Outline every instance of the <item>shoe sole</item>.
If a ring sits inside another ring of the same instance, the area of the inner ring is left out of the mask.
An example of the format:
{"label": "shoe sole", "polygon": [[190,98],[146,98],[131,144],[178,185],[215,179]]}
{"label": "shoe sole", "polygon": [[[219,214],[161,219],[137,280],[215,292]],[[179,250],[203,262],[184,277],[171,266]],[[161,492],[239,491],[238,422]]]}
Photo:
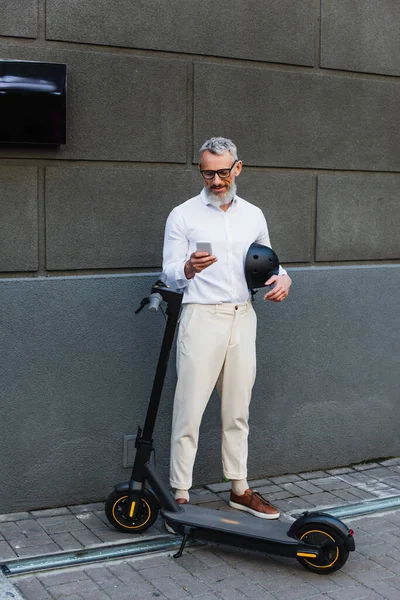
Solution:
{"label": "shoe sole", "polygon": [[243,505],[235,503],[236,502],[229,501],[229,505],[233,508],[243,511],[245,511],[255,516],[256,517],[270,520],[274,520],[279,518],[280,516],[280,512],[274,513],[276,514],[271,514],[261,513]]}
{"label": "shoe sole", "polygon": [[164,523],[165,525],[165,529],[171,534],[178,535],[177,532],[175,532],[171,526],[165,521]]}

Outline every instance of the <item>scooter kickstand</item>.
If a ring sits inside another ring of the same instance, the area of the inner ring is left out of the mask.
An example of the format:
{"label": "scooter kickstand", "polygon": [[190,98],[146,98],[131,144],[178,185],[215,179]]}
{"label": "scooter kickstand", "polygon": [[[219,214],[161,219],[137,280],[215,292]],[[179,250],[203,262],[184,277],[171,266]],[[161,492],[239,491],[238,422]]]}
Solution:
{"label": "scooter kickstand", "polygon": [[184,527],[184,534],[179,551],[175,554],[174,553],[173,558],[178,558],[182,556],[185,546],[191,534],[192,530],[192,529],[188,527]]}

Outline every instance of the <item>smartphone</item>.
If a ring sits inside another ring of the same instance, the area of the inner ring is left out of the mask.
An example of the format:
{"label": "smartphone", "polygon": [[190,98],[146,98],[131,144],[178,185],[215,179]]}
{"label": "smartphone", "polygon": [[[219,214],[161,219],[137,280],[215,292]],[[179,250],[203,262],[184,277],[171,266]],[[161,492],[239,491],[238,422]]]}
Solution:
{"label": "smartphone", "polygon": [[198,241],[197,243],[196,241],[196,249],[197,251],[206,252],[211,255],[212,255],[212,247],[211,242],[202,241]]}

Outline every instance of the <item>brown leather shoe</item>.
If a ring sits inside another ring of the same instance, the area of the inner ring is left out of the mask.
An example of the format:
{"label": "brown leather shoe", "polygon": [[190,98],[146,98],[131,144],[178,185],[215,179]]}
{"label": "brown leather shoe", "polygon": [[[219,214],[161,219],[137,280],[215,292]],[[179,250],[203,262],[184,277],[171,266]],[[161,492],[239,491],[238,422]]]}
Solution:
{"label": "brown leather shoe", "polygon": [[188,500],[184,498],[177,498],[176,500],[177,504],[184,504],[188,503]]}
{"label": "brown leather shoe", "polygon": [[270,503],[257,492],[248,488],[243,495],[236,495],[231,490],[229,505],[234,508],[248,512],[259,518],[270,519],[278,519],[280,515],[280,511]]}

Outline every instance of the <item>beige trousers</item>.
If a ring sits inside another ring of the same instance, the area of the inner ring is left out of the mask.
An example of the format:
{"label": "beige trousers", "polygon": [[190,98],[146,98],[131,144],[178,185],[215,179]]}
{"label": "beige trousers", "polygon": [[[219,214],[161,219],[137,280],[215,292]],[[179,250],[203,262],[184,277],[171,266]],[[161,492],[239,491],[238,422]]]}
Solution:
{"label": "beige trousers", "polygon": [[203,414],[215,385],[221,398],[222,442],[222,459],[224,476],[228,479],[246,479],[247,473],[249,404],[256,371],[255,341],[256,337],[256,315],[250,301],[246,304],[238,305],[226,303],[215,305],[187,304],[183,306],[177,341],[177,365],[178,379],[174,401],[171,443],[170,484],[173,489],[188,490],[192,485],[192,473],[198,445],[199,430]]}

